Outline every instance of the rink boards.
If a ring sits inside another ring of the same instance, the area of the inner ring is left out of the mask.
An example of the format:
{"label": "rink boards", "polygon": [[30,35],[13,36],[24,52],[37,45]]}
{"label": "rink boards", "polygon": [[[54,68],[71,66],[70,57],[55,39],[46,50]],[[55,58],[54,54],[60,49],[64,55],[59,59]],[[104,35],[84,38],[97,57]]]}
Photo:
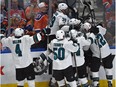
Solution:
{"label": "rink boards", "polygon": [[[14,87],[18,86],[16,85],[15,74],[15,69],[14,64],[12,58],[12,53],[11,55],[10,51],[5,51],[1,53],[0,56],[0,79],[1,77],[0,81],[0,85],[1,85],[0,87]],[[52,75],[50,75],[46,73],[45,74],[38,76],[40,75],[36,75],[36,81],[35,79],[36,83],[36,87],[48,87],[48,83],[51,76]],[[100,72],[100,87],[107,87],[106,79],[104,70],[102,66],[101,66],[100,70],[99,74]],[[36,57],[38,57],[40,53],[44,52],[44,50],[42,49],[35,49],[37,50],[32,50],[32,51],[31,53],[33,58]],[[115,85],[116,81],[116,76],[115,71],[116,73],[115,69],[116,71],[116,65],[115,61],[116,63],[116,57],[113,62],[114,67],[113,68],[113,84],[115,84],[113,87],[116,87],[116,83]],[[111,48],[112,55],[113,54],[115,54],[115,48]],[[26,81],[25,79],[25,87],[28,87]]]}

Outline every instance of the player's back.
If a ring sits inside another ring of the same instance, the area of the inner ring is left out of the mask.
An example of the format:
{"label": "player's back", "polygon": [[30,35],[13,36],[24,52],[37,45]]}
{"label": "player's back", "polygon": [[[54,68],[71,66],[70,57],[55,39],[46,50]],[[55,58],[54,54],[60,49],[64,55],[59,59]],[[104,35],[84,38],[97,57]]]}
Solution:
{"label": "player's back", "polygon": [[2,40],[4,40],[3,43],[5,46],[9,47],[12,53],[14,61],[15,61],[16,68],[22,68],[27,67],[31,62],[32,64],[31,50],[30,51],[31,46],[34,42],[32,38],[27,35],[24,36],[19,38],[15,38],[14,36],[4,39]]}
{"label": "player's back", "polygon": [[56,11],[53,16],[50,22],[51,34],[52,35],[56,33],[56,31],[57,31],[61,28],[58,26],[68,24],[68,20],[69,20],[68,16],[58,11]]}
{"label": "player's back", "polygon": [[98,57],[98,59],[101,54],[101,58],[105,58],[107,56],[111,53],[110,50],[108,43],[104,37],[104,36],[106,32],[105,28],[103,28],[99,26],[98,29],[99,27],[99,32],[96,36],[96,38],[94,42],[90,47],[93,53],[93,55]]}
{"label": "player's back", "polygon": [[53,64],[53,69],[56,70],[54,69],[59,70],[64,69],[72,65],[71,51],[67,50],[66,45],[71,44],[73,43],[71,42],[70,42],[66,39],[60,41],[56,39],[55,39],[53,40],[52,40],[50,44],[51,44],[50,47],[50,49],[54,51],[54,55]]}
{"label": "player's back", "polygon": [[[77,52],[76,53],[76,58],[77,66],[80,66],[84,64],[85,60],[84,57],[85,59],[84,54],[83,47],[85,46],[89,46],[90,45],[89,41],[88,41],[84,38],[86,37],[81,36],[77,37],[77,39],[79,48]],[[75,62],[74,64],[73,62],[73,66],[75,66]],[[74,62],[74,58],[73,61]]]}

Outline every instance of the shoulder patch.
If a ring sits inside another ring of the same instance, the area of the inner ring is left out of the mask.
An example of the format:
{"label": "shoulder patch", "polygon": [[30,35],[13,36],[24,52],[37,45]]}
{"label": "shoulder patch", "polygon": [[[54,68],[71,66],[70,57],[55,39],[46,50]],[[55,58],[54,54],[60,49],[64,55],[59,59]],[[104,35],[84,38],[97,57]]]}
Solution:
{"label": "shoulder patch", "polygon": [[40,20],[42,17],[43,15],[44,14],[39,12],[36,16],[35,18],[36,20]]}

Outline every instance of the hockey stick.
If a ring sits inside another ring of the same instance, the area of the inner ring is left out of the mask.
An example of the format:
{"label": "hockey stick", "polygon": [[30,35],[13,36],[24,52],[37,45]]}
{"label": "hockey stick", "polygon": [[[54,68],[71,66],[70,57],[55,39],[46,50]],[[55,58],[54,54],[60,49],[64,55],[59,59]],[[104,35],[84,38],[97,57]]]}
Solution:
{"label": "hockey stick", "polygon": [[[95,14],[94,7],[93,9],[92,4],[88,4],[89,10],[90,10],[90,14],[92,19],[92,23],[95,28],[96,25],[94,21],[96,19]],[[101,51],[99,42],[99,38],[96,38],[97,43],[99,48],[100,54],[99,53],[101,65],[103,66],[103,64],[101,56]],[[91,1],[90,3],[92,3]]]}
{"label": "hockey stick", "polygon": [[99,38],[96,38],[96,39],[98,46],[100,52],[99,57],[100,55],[100,60],[102,67],[103,65],[101,54],[101,51],[99,42]]}
{"label": "hockey stick", "polygon": [[76,73],[77,75],[76,74],[77,86],[79,82],[78,83],[79,79],[78,81],[78,72],[76,59],[76,53],[74,51],[73,55],[75,66]]}
{"label": "hockey stick", "polygon": [[[84,1],[83,3],[84,5],[83,14],[82,12],[83,24],[85,20],[89,17],[93,18],[92,19],[93,26],[95,26],[94,20],[95,18],[95,14],[94,9],[92,5],[92,2],[89,1],[89,2]],[[89,13],[85,16],[84,17],[85,11],[87,8],[89,11]]]}
{"label": "hockey stick", "polygon": [[66,4],[67,4],[69,9],[72,11],[72,15],[70,15],[74,18],[78,18],[79,14],[76,8],[74,7],[73,9],[73,7],[76,2],[76,0],[72,0],[74,1],[70,6],[68,0],[66,0]]}

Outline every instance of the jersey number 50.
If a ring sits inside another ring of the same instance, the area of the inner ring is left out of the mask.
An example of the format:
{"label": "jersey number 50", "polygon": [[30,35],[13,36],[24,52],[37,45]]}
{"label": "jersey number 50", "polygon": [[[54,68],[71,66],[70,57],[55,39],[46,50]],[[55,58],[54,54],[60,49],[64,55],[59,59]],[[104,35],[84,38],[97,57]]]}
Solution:
{"label": "jersey number 50", "polygon": [[63,48],[53,48],[54,52],[54,60],[59,59],[59,60],[63,60],[65,57],[65,49]]}

